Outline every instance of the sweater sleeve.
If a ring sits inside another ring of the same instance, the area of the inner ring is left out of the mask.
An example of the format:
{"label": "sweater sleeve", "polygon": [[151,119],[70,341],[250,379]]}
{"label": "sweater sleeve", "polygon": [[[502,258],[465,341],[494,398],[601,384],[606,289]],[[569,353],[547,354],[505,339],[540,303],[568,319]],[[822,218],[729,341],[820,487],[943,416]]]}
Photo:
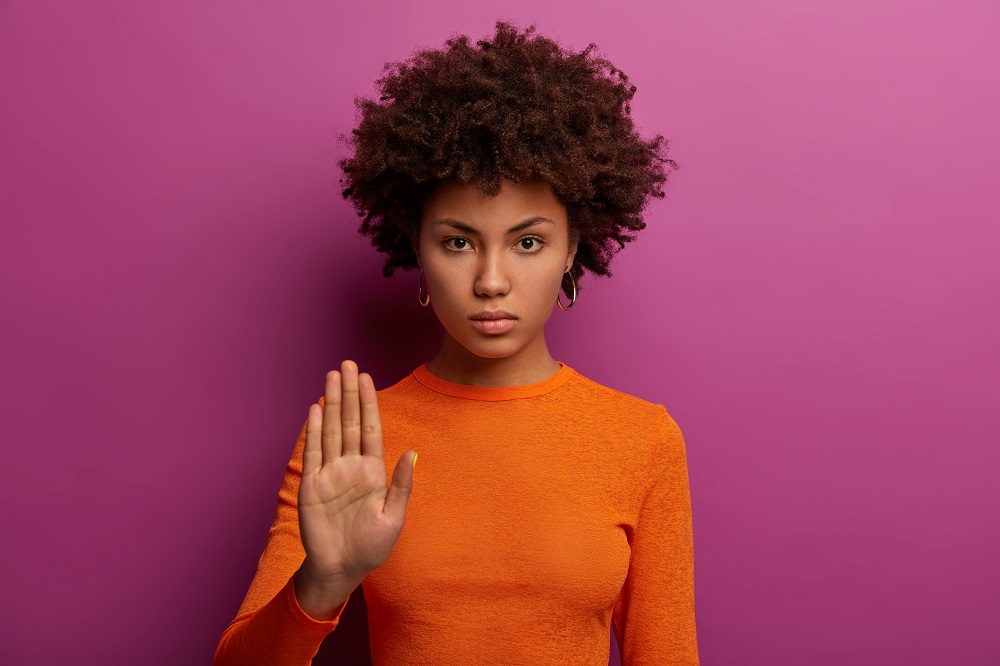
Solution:
{"label": "sweater sleeve", "polygon": [[222,634],[213,662],[215,666],[308,666],[318,651],[325,637],[334,630],[346,605],[347,600],[338,608],[334,617],[326,622],[312,618],[300,607],[295,595],[293,576],[306,558],[299,531],[297,505],[306,430],[304,423],[292,453],[279,492],[275,519],[270,529],[267,543],[246,596],[235,618]]}
{"label": "sweater sleeve", "polygon": [[619,647],[622,666],[670,665],[697,666],[699,662],[695,622],[693,535],[689,483],[684,438],[678,425],[660,404],[662,412],[637,523],[631,542],[631,557],[626,579],[612,614],[612,624]]}

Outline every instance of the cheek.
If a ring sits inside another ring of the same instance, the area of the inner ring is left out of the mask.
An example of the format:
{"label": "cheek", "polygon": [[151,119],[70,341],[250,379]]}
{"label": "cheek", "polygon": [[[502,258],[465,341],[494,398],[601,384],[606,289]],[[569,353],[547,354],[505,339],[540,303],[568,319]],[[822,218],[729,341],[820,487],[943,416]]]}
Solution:
{"label": "cheek", "polygon": [[429,268],[425,267],[425,280],[433,289],[435,293],[440,294],[442,298],[448,297],[457,291],[457,284],[461,281],[461,276],[454,269],[450,270],[446,267],[431,265]]}
{"label": "cheek", "polygon": [[530,311],[535,320],[545,320],[551,313],[551,307],[554,307],[560,279],[560,273],[551,271],[534,271],[518,279],[514,285],[520,295],[517,301],[526,314]]}
{"label": "cheek", "polygon": [[464,307],[462,288],[462,277],[458,275],[450,275],[446,272],[436,271],[430,277],[425,270],[425,280],[431,295],[431,304],[436,304],[435,311],[439,313],[439,318],[454,318],[459,310]]}

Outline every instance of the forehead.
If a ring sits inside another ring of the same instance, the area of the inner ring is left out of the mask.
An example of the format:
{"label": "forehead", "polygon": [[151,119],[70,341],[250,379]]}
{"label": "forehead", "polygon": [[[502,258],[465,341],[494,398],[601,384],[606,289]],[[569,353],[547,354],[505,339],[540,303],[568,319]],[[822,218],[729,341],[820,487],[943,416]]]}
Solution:
{"label": "forehead", "polygon": [[567,228],[567,214],[565,206],[556,197],[549,183],[543,180],[524,181],[519,183],[504,179],[501,183],[501,193],[492,197],[481,192],[475,182],[463,184],[456,181],[445,181],[423,204],[422,227],[433,225],[436,221],[446,217],[460,220],[486,233],[505,230],[512,225],[526,219],[538,216],[552,219],[558,228]]}

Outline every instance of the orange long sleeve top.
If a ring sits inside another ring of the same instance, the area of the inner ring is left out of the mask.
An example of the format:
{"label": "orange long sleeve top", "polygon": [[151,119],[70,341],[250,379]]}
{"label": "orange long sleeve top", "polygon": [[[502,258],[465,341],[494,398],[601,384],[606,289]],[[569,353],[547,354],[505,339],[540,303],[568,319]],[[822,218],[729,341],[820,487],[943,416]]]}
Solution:
{"label": "orange long sleeve top", "polygon": [[[477,664],[554,664],[606,666],[611,626],[619,645],[622,666],[699,664],[695,619],[692,521],[685,444],[681,431],[664,407],[601,385],[560,362],[560,370],[543,381],[521,386],[485,387],[454,383],[433,375],[424,364],[395,384],[378,392],[388,484],[398,457],[411,447],[420,454],[403,529],[387,560],[363,579],[373,666]],[[277,666],[309,665],[325,637],[336,628],[346,600],[331,620],[319,621],[306,614],[296,600],[292,578],[305,556],[298,529],[297,500],[305,438],[303,423],[279,492],[276,516],[251,586],[236,616],[221,636],[214,663]]]}

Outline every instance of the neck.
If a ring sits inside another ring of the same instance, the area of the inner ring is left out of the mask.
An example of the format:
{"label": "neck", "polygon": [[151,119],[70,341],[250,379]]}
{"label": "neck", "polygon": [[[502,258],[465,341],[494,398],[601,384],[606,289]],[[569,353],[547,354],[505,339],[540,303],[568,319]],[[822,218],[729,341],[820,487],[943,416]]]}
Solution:
{"label": "neck", "polygon": [[536,342],[513,355],[499,358],[482,357],[470,352],[446,332],[440,353],[426,365],[428,370],[437,377],[460,384],[489,387],[516,386],[539,382],[555,374],[561,367],[549,353],[543,336],[539,336]]}

